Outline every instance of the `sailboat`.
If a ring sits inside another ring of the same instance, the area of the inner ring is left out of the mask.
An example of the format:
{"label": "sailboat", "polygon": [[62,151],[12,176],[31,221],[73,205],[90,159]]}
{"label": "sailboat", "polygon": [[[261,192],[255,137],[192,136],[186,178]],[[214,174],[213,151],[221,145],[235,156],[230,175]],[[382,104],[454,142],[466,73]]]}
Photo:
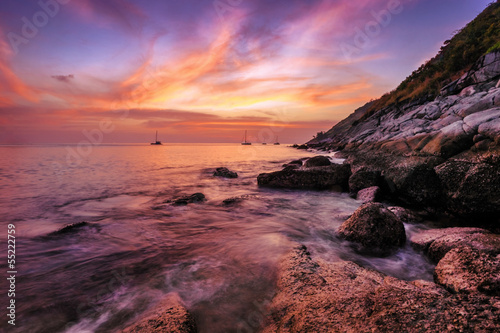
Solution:
{"label": "sailboat", "polygon": [[252,144],[251,142],[247,142],[247,132],[245,129],[244,141],[240,144],[243,145],[252,145]]}
{"label": "sailboat", "polygon": [[158,140],[158,131],[156,131],[156,138],[155,142],[152,142],[151,145],[162,145],[162,142]]}
{"label": "sailboat", "polygon": [[278,136],[276,136],[275,140],[274,145],[280,145],[279,141],[278,140]]}

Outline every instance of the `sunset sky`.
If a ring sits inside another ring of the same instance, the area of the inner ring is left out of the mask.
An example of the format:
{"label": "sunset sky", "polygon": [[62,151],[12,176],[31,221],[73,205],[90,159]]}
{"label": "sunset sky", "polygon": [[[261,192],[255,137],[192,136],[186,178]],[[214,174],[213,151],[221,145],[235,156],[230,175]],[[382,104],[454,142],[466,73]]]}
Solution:
{"label": "sunset sky", "polygon": [[245,129],[253,141],[273,141],[275,136],[285,143],[304,143],[318,131],[327,130],[358,107],[392,89],[422,63],[436,54],[443,42],[485,8],[490,0],[164,0],[160,1],[108,0],[1,0],[0,5],[0,144],[47,143],[75,143],[86,139],[85,132],[99,129],[100,121],[112,122],[112,130],[103,134],[104,142],[148,142],[154,139],[154,130],[159,130],[161,140],[168,142],[239,142]]}

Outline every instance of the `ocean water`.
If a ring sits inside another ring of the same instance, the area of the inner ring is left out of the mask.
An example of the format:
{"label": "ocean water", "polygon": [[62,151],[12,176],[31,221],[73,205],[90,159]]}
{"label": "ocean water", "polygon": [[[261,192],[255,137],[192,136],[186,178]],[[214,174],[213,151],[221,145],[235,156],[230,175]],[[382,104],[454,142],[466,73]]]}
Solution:
{"label": "ocean water", "polygon": [[[200,332],[258,332],[263,324],[267,307],[275,292],[275,279],[280,258],[298,243],[305,244],[313,255],[328,261],[351,260],[405,280],[432,279],[432,265],[408,246],[388,258],[369,258],[356,254],[349,245],[336,238],[335,230],[361,203],[342,193],[264,189],[257,186],[257,174],[281,169],[281,165],[294,159],[317,155],[311,152],[273,145],[199,144],[168,144],[161,146],[137,145],[99,145],[75,158],[76,146],[0,146],[0,203],[2,244],[6,244],[8,224],[14,224],[16,232],[16,328],[9,327],[6,319],[7,285],[3,277],[0,300],[2,311],[1,331],[34,332],[115,332],[125,327],[169,295],[176,294],[195,316]],[[205,202],[179,206],[172,205],[169,200],[199,192],[208,198]],[[212,177],[213,169],[223,166],[239,173],[237,180]],[[89,221],[87,226],[66,234],[51,234],[68,224]],[[231,205],[224,205],[223,200],[236,197],[241,200]],[[406,225],[408,235],[423,227]],[[8,271],[4,254],[0,272]]]}

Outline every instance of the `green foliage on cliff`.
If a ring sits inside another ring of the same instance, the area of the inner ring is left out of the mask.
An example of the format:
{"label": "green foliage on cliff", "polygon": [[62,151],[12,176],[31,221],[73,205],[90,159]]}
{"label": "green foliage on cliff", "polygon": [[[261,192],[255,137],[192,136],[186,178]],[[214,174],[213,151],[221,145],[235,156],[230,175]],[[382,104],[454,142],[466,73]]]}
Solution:
{"label": "green foliage on cliff", "polygon": [[412,73],[394,90],[384,95],[370,106],[363,118],[367,118],[376,111],[390,105],[419,99],[430,100],[438,95],[442,87],[463,75],[484,54],[500,49],[500,0],[491,3],[487,8],[465,27],[456,33],[452,39],[446,41],[437,55]]}
{"label": "green foliage on cliff", "polygon": [[488,50],[486,53],[488,53],[498,50],[500,50],[500,42],[497,43],[489,49]]}

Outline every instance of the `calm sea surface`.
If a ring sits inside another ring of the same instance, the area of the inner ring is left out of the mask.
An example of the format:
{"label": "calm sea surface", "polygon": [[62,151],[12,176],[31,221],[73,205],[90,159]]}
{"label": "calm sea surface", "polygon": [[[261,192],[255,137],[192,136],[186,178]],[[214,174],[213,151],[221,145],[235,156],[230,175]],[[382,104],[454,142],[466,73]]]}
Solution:
{"label": "calm sea surface", "polygon": [[[2,248],[0,304],[2,316],[0,331],[15,331],[7,322],[6,244],[8,224],[14,224],[16,232],[16,328],[18,332],[115,332],[132,322],[134,318],[154,306],[168,294],[176,293],[195,316],[200,332],[258,332],[266,305],[273,298],[276,272],[280,257],[299,243],[305,244],[313,254],[329,261],[348,259],[403,279],[432,279],[432,266],[408,246],[391,257],[381,259],[360,257],[335,237],[335,230],[361,203],[341,193],[259,189],[256,180],[258,173],[280,170],[283,163],[315,154],[282,146],[244,146],[233,144],[169,144],[162,146],[141,145],[94,146],[84,157],[74,155],[76,146],[0,146],[0,205]],[[197,192],[204,193],[206,202],[177,207],[166,201]],[[86,221],[91,224],[72,233],[48,235],[68,224]],[[213,178],[213,169],[223,166],[237,172],[238,179]],[[238,197],[242,200],[232,205],[223,205],[223,199]],[[419,227],[407,225],[407,234]]]}

